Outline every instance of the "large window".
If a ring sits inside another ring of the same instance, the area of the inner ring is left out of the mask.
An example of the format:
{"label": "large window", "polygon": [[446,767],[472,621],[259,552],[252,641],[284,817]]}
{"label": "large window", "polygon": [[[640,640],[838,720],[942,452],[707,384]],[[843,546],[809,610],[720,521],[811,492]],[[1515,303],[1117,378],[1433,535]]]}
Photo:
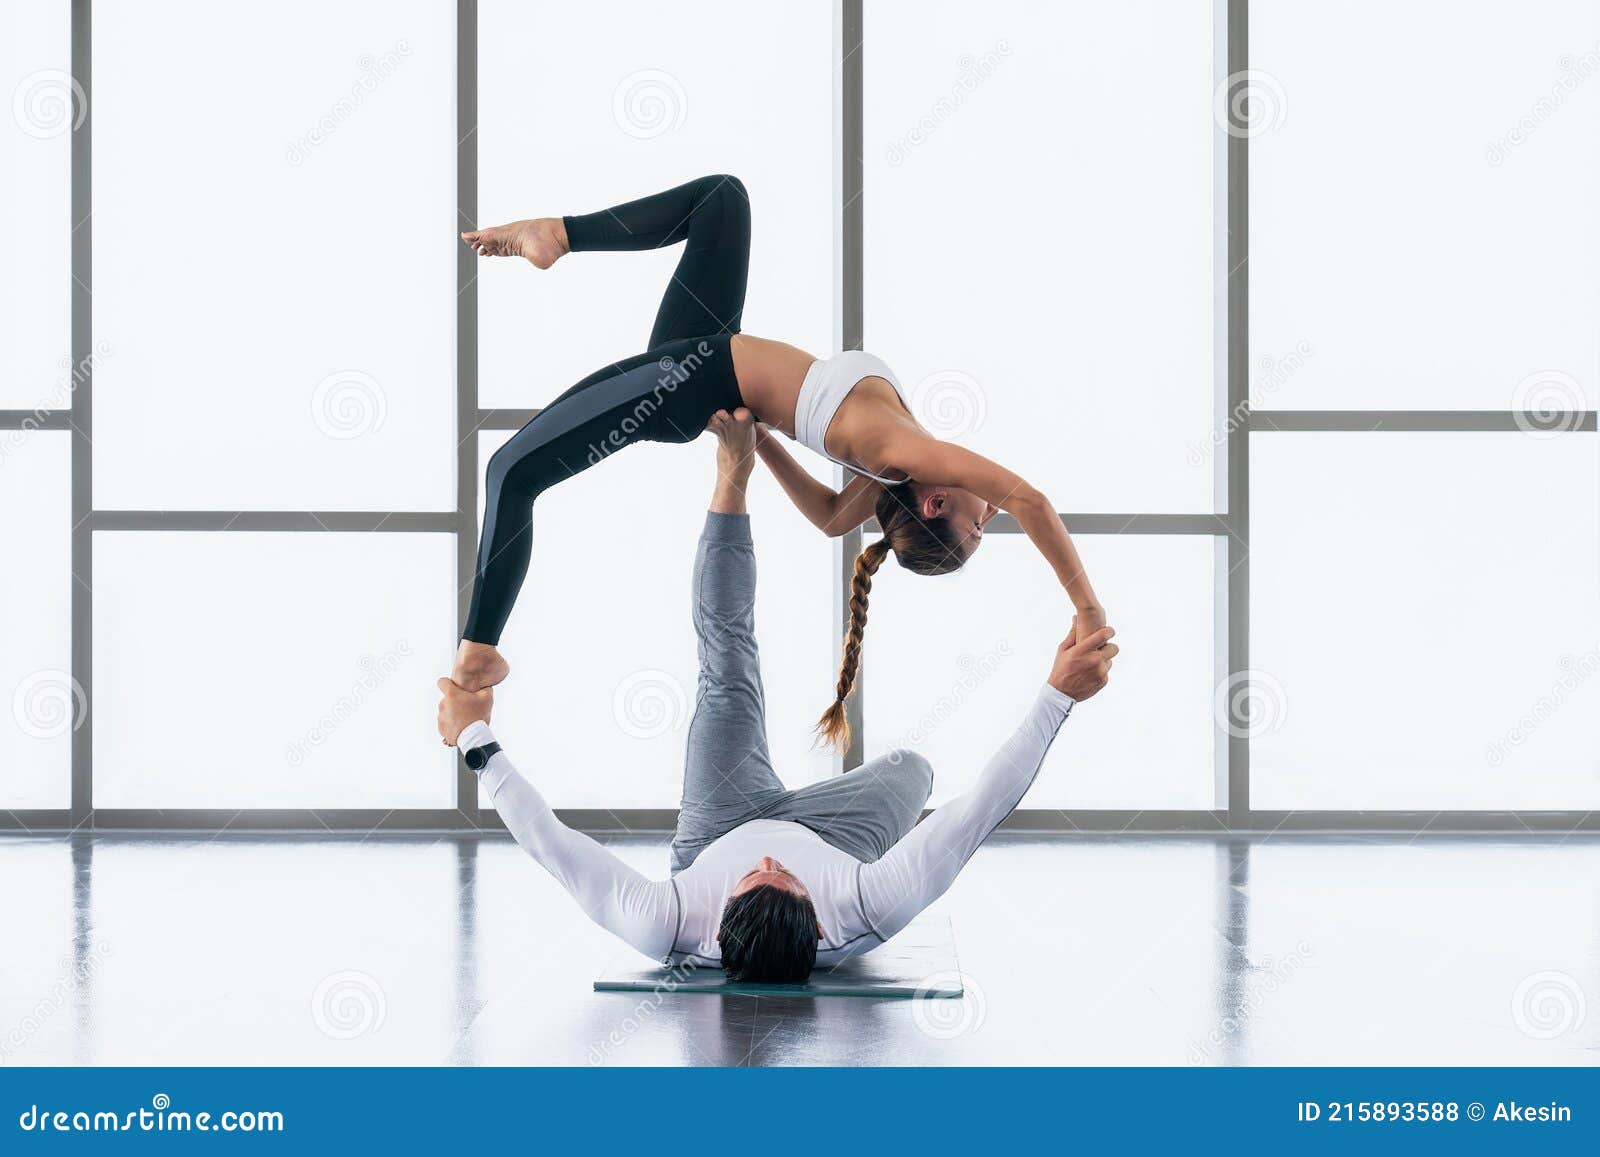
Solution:
{"label": "large window", "polygon": [[1338,14],[1275,0],[1252,5],[1250,86],[1259,116],[1250,147],[1250,314],[1253,420],[1250,452],[1251,664],[1259,713],[1251,724],[1252,806],[1268,810],[1593,810],[1600,801],[1600,687],[1600,449],[1592,416],[1600,390],[1600,136],[1600,9],[1579,0],[1539,0],[1498,20],[1457,22],[1440,41],[1437,9],[1422,3],[1347,2]]}
{"label": "large window", "polygon": [[103,5],[94,10],[94,330],[102,349],[96,368],[94,495],[98,509],[453,510],[452,318],[454,314],[453,9],[434,0],[342,3],[289,0],[253,26],[250,41],[217,52],[211,25],[215,10],[203,0],[157,0],[153,3]]}
{"label": "large window", "polygon": [[[599,6],[501,0],[289,1],[223,52],[201,0],[93,4],[35,0],[12,12],[5,356],[0,361],[0,532],[10,544],[0,616],[0,825],[470,827],[498,822],[467,771],[432,736],[433,679],[447,668],[471,584],[485,462],[513,430],[583,375],[642,349],[678,251],[592,255],[539,273],[521,261],[472,258],[456,235],[477,224],[591,210],[715,171],[737,173],[753,199],[754,248],[745,329],[823,354],[860,343],[895,365],[925,426],[1008,465],[1048,494],[1074,534],[1124,648],[1110,690],[1076,714],[1028,799],[1022,822],[1061,827],[1578,826],[1600,801],[1600,433],[1600,15],[1588,0],[1540,0],[1440,33],[1435,5],[1351,0],[1327,10],[1281,0],[1038,4],[1019,0],[702,1],[693,20],[649,0]],[[670,821],[696,689],[689,575],[712,474],[710,445],[636,448],[539,499],[531,575],[504,637],[515,670],[499,696],[496,731],[557,807],[604,826]],[[886,566],[877,577],[853,717],[859,740],[843,758],[810,747],[811,725],[832,697],[852,554],[877,531],[820,537],[759,470],[751,497],[761,577],[757,614],[774,762],[791,785],[837,774],[896,747],[917,747],[936,765],[936,804],[964,789],[1028,705],[1069,625],[1071,604],[1013,520],[1000,519],[966,571],[933,581]]]}

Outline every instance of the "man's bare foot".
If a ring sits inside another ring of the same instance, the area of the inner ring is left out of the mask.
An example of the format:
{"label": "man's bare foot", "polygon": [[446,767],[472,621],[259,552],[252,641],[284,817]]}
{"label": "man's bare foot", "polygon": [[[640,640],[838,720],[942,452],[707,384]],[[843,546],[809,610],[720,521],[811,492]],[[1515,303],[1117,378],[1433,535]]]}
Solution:
{"label": "man's bare foot", "polygon": [[461,234],[462,240],[480,256],[521,256],[541,270],[549,269],[559,258],[570,251],[564,223],[561,217],[525,220]]}
{"label": "man's bare foot", "polygon": [[460,644],[450,679],[466,691],[477,691],[499,684],[509,675],[509,665],[494,646],[463,640]]}

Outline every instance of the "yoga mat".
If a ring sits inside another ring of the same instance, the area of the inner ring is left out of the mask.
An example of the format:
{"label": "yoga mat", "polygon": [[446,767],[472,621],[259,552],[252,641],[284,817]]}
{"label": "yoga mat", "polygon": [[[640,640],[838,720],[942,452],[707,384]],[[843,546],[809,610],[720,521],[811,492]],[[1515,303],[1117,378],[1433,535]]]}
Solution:
{"label": "yoga mat", "polygon": [[949,918],[922,914],[887,943],[835,965],[817,967],[806,984],[773,984],[729,981],[720,968],[697,968],[642,964],[636,952],[612,961],[592,986],[596,992],[655,992],[705,995],[874,997],[883,998],[959,998],[964,991]]}

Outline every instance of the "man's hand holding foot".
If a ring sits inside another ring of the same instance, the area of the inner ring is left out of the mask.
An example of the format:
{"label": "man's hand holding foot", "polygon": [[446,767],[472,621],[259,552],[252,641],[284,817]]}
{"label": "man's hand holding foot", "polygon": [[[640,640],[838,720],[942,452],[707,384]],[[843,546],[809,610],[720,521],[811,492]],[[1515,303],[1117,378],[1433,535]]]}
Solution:
{"label": "man's hand holding foot", "polygon": [[1111,627],[1101,627],[1079,640],[1079,625],[1076,620],[1065,641],[1059,646],[1048,681],[1050,685],[1078,702],[1093,696],[1107,684],[1113,660],[1119,649],[1111,640],[1115,633]]}
{"label": "man's hand holding foot", "polygon": [[754,467],[756,446],[760,432],[753,414],[748,408],[740,407],[730,412],[726,410],[716,411],[706,428],[715,434],[719,442],[717,457],[718,478],[709,510],[715,513],[742,514],[747,513],[745,492]]}
{"label": "man's hand holding foot", "polygon": [[478,721],[489,723],[493,705],[493,689],[488,687],[474,691],[465,690],[448,678],[440,678],[436,685],[443,694],[438,710],[438,729],[445,746],[455,746],[461,733],[470,723]]}

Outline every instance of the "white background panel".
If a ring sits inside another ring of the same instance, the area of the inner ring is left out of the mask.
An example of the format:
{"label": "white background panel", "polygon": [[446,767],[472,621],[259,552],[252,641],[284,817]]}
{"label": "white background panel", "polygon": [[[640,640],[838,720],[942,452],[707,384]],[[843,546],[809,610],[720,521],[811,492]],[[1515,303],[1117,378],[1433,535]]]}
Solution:
{"label": "white background panel", "polygon": [[1251,757],[1253,806],[1259,809],[1589,809],[1600,806],[1600,497],[1600,445],[1593,434],[1538,438],[1523,434],[1288,434],[1252,437],[1251,666],[1260,673]]}
{"label": "white background panel", "polygon": [[449,669],[455,629],[454,540],[443,534],[103,532],[95,534],[95,807],[100,808],[442,808],[454,805],[454,759],[436,735],[437,678]]}
{"label": "white background panel", "polygon": [[6,543],[4,564],[0,566],[0,685],[6,709],[0,716],[0,808],[66,808],[70,801],[70,744],[73,725],[81,725],[86,700],[70,674],[71,524],[70,493],[70,435],[64,432],[0,430],[0,542]]}
{"label": "white background panel", "polygon": [[455,120],[454,5],[436,0],[326,4],[289,0],[252,24],[246,41],[218,42],[222,10],[198,0],[161,0],[155,3],[101,5],[95,9],[94,236],[95,337],[107,346],[96,375],[95,502],[103,508],[447,510],[454,503]]}
{"label": "white background panel", "polygon": [[1251,6],[1250,34],[1260,132],[1250,142],[1250,266],[1252,362],[1282,358],[1306,342],[1312,356],[1256,393],[1256,409],[1513,409],[1535,393],[1577,409],[1595,408],[1600,380],[1600,89],[1591,78],[1600,63],[1600,7],[1587,0],[1531,0],[1500,18],[1441,19],[1441,8],[1424,0],[1348,0],[1315,6],[1286,0],[1259,0]]}
{"label": "white background panel", "polygon": [[4,249],[0,256],[0,304],[6,316],[5,341],[0,341],[0,409],[66,408],[70,403],[70,211],[70,156],[72,123],[83,106],[74,103],[70,53],[70,6],[67,0],[28,0],[7,5],[0,27],[8,32],[0,49],[0,84],[10,99],[11,116],[4,126],[11,179],[0,183],[0,212],[4,219]]}
{"label": "white background panel", "polygon": [[[935,805],[972,786],[983,766],[1016,727],[1049,673],[1056,648],[1067,634],[1073,607],[1046,564],[1026,537],[992,534],[964,570],[937,579],[913,575],[888,561],[875,577],[864,644],[866,750],[869,758],[901,746],[922,752],[935,766]],[[1211,719],[1214,545],[1210,536],[1079,536],[1081,553],[1118,633],[1119,653],[1107,688],[1073,710],[1022,806],[1026,808],[1211,808],[1214,804],[1213,771],[1214,727]]]}
{"label": "white background panel", "polygon": [[866,346],[893,364],[929,428],[1003,462],[1047,492],[1058,510],[1211,511],[1213,504],[1213,331],[1212,12],[1210,4],[875,2],[866,7],[865,134]]}
{"label": "white background panel", "polygon": [[[598,6],[489,0],[480,7],[479,224],[592,212],[711,173],[730,172],[745,182],[751,198],[753,241],[744,330],[827,354],[833,342],[833,17],[828,7],[797,0],[754,5],[725,0],[698,3],[692,20],[678,7],[640,0]],[[518,258],[480,261],[480,397],[484,406],[540,406],[603,364],[642,351],[682,245],[656,252],[572,254],[544,273]],[[574,50],[601,43],[604,51]]]}

